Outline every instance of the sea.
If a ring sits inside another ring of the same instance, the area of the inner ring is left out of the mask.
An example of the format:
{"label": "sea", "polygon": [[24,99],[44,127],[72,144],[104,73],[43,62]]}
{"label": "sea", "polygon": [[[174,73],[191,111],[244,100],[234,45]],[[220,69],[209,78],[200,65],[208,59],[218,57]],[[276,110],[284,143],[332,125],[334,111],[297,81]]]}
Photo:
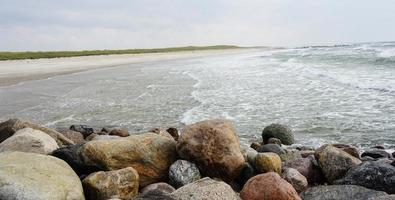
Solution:
{"label": "sea", "polygon": [[186,58],[122,65],[65,75],[55,76],[48,79],[24,82],[16,85],[0,87],[0,121],[15,117],[27,119],[52,127],[67,127],[73,124],[85,124],[95,127],[121,127],[134,134],[143,133],[155,127],[175,127],[181,129],[186,125],[209,119],[226,119],[232,122],[242,143],[248,144],[254,141],[260,141],[263,128],[273,123],[285,124],[295,132],[296,145],[319,146],[326,143],[345,143],[364,148],[380,145],[390,148],[395,148],[395,42],[380,42],[325,46],[314,46],[286,48],[258,48],[245,51],[233,51],[228,53]]}

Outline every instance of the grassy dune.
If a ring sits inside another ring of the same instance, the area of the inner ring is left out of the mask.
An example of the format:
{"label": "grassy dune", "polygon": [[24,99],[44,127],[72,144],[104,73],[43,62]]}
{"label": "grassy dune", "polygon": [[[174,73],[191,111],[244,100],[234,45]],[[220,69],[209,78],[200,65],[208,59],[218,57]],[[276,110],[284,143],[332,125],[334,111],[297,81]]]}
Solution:
{"label": "grassy dune", "polygon": [[10,60],[31,59],[49,58],[68,57],[83,56],[102,55],[125,54],[153,53],[172,52],[184,51],[205,50],[210,50],[231,49],[240,48],[242,47],[227,45],[217,45],[215,46],[195,46],[179,47],[165,48],[143,49],[136,49],[114,50],[95,50],[73,51],[45,51],[29,52],[31,51],[25,52],[0,52],[0,60]]}

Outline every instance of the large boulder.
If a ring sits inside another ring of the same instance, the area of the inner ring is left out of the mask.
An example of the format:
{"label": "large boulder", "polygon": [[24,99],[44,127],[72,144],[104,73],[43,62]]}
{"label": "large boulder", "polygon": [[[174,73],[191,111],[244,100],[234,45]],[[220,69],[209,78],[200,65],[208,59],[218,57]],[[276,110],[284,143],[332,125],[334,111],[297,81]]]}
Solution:
{"label": "large boulder", "polygon": [[300,172],[295,169],[291,168],[285,168],[282,173],[282,178],[291,184],[298,193],[299,193],[307,189],[308,185],[308,181],[307,180]]}
{"label": "large boulder", "polygon": [[244,186],[240,193],[240,197],[244,200],[263,200],[261,199],[270,200],[301,200],[294,188],[288,182],[281,178],[278,174],[273,172],[268,172],[270,173],[261,174],[253,177],[249,180],[247,182]]}
{"label": "large boulder", "polygon": [[12,136],[3,141],[0,145],[0,152],[9,151],[16,151],[36,153],[45,154],[49,154],[53,151],[59,148],[59,147],[55,140],[47,134],[41,131],[28,128],[18,130],[13,136]]}
{"label": "large boulder", "polygon": [[263,142],[266,144],[270,138],[275,138],[280,139],[282,144],[289,145],[293,144],[294,142],[294,134],[293,134],[291,129],[287,126],[279,124],[272,124],[266,127],[265,127],[262,133]]}
{"label": "large boulder", "polygon": [[175,187],[178,188],[193,182],[200,179],[201,177],[199,170],[195,164],[185,160],[178,160],[170,166],[169,171],[169,183]]}
{"label": "large boulder", "polygon": [[103,170],[115,170],[129,167],[133,167],[139,174],[140,180],[139,185],[143,187],[152,183],[159,182],[168,178],[168,170],[170,166],[176,159],[175,140],[152,133],[145,133],[147,134],[135,135],[119,139],[90,141],[84,144],[79,152],[82,159],[87,166],[95,166]]}
{"label": "large boulder", "polygon": [[75,144],[77,145],[72,145],[65,147],[60,148],[52,152],[52,156],[54,156],[58,158],[63,160],[72,167],[72,168],[77,174],[78,175],[84,177],[92,173],[101,170],[97,167],[93,166],[87,166],[83,161],[79,153],[80,150],[82,146],[82,144]]}
{"label": "large boulder", "polygon": [[301,196],[303,200],[345,200],[365,200],[373,197],[377,197],[382,196],[387,194],[381,191],[377,191],[365,188],[360,186],[354,185],[326,185],[324,186],[318,186],[310,188],[303,192]]}
{"label": "large boulder", "polygon": [[82,181],[86,197],[89,199],[102,200],[108,199],[112,197],[116,197],[122,199],[129,199],[133,197],[137,196],[139,187],[139,176],[136,170],[131,167],[128,167],[123,169],[105,172],[101,171],[93,173],[88,176]]}
{"label": "large boulder", "polygon": [[65,136],[58,132],[52,129],[27,121],[19,119],[10,119],[10,120],[0,123],[0,142],[2,142],[17,132],[18,130],[26,128],[31,128],[37,130],[39,130],[47,134],[53,138],[58,144],[59,146],[68,145],[74,144],[74,142],[67,138]]}
{"label": "large boulder", "polygon": [[304,176],[305,176],[310,186],[311,185],[316,185],[325,182],[325,178],[320,168],[316,165],[315,164],[316,160],[315,160],[314,156],[308,156],[310,157],[293,160],[285,164],[286,167],[293,168],[297,170],[299,172]]}
{"label": "large boulder", "polygon": [[345,176],[341,179],[334,182],[337,184],[342,184],[359,185],[367,188],[384,191],[391,194],[395,194],[395,167],[387,163],[367,161],[361,164],[350,169]]}
{"label": "large boulder", "polygon": [[261,173],[272,172],[281,173],[281,169],[282,165],[280,157],[277,154],[269,152],[267,153],[258,153],[258,154],[255,158],[254,167],[257,173]]}
{"label": "large boulder", "polygon": [[203,174],[210,177],[216,177],[226,181],[230,181],[235,179],[243,168],[245,164],[244,158],[241,152],[239,141],[234,128],[230,122],[222,120],[208,120],[186,126],[179,138],[177,145],[177,151],[181,158],[195,163]]}
{"label": "large boulder", "polygon": [[238,196],[229,185],[224,182],[211,179],[207,177],[184,186],[178,189],[172,193],[173,197],[178,200],[200,200],[204,199],[211,200],[239,200]]}
{"label": "large boulder", "polygon": [[70,167],[63,161],[52,156],[33,153],[17,152],[4,152],[0,154],[0,199],[8,200],[9,199],[38,200],[84,200],[84,195],[80,179]]}
{"label": "large boulder", "polygon": [[372,197],[367,200],[395,200],[395,195],[384,195],[382,196]]}
{"label": "large boulder", "polygon": [[319,165],[328,181],[331,183],[335,180],[342,178],[350,168],[355,166],[361,163],[361,161],[355,157],[354,157],[347,153],[331,145],[325,145],[316,150],[315,156],[317,160]]}

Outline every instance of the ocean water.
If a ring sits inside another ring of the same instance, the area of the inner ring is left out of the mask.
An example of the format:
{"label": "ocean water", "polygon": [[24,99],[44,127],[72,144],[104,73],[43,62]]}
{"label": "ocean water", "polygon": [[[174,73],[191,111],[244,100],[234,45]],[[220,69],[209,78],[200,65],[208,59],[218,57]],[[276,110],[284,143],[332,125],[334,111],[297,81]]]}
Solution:
{"label": "ocean water", "polygon": [[294,130],[297,144],[316,146],[326,143],[349,143],[364,148],[376,145],[384,145],[389,148],[395,148],[395,42],[384,42],[318,47],[260,49],[194,58],[131,64],[73,74],[54,77],[45,80],[31,81],[9,87],[0,87],[0,119],[4,120],[13,117],[27,118],[51,127],[60,127],[75,124],[87,124],[98,127],[108,126],[113,127],[119,126],[127,129],[133,133],[141,133],[153,127],[173,127],[181,128],[186,124],[190,124],[204,119],[222,118],[230,120],[234,123],[241,141],[246,144],[260,139],[262,129],[272,123],[280,123],[288,125]]}

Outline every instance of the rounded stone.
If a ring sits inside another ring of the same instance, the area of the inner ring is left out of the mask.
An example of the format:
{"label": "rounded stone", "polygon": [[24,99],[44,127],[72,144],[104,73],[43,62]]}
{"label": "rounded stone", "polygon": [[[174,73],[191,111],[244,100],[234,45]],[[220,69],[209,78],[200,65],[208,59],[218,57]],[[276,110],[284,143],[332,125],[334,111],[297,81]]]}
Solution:
{"label": "rounded stone", "polygon": [[263,142],[266,144],[270,138],[275,138],[280,139],[282,144],[289,145],[293,144],[294,142],[294,134],[293,134],[291,129],[287,126],[279,124],[272,124],[266,127],[265,127],[262,133]]}
{"label": "rounded stone", "polygon": [[277,154],[268,152],[270,153],[258,153],[256,157],[255,158],[254,167],[258,173],[275,172],[280,174],[281,172],[281,167],[282,165],[280,157]]}
{"label": "rounded stone", "polygon": [[185,160],[178,160],[172,164],[169,169],[169,183],[175,187],[178,188],[193,182],[200,179],[201,177],[199,170],[195,164]]}

